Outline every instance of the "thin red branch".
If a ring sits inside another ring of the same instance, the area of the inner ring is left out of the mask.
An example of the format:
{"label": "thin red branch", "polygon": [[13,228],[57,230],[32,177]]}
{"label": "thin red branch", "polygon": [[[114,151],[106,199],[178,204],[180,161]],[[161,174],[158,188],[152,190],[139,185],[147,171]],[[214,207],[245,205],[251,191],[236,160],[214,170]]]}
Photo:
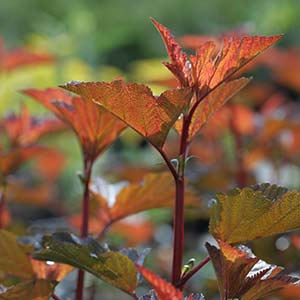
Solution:
{"label": "thin red branch", "polygon": [[5,191],[6,187],[5,182],[2,187],[2,190],[0,190],[0,230],[4,225],[4,220],[5,204]]}
{"label": "thin red branch", "polygon": [[173,228],[173,251],[172,274],[172,284],[175,285],[179,282],[181,275],[182,263],[183,259],[184,247],[184,201],[185,179],[185,163],[187,155],[188,147],[188,142],[189,124],[188,117],[184,116],[183,121],[182,134],[181,132],[178,165],[178,176],[175,182],[176,186],[175,207],[174,211]]}
{"label": "thin red branch", "polygon": [[203,267],[210,261],[210,257],[208,256],[204,259],[196,266],[189,272],[184,276],[181,279],[178,285],[177,286],[178,288],[183,289],[187,281],[194,275]]}
{"label": "thin red branch", "polygon": [[[93,163],[93,161],[88,160],[84,160],[84,190],[82,202],[82,214],[81,233],[81,237],[84,238],[88,236],[89,214],[89,201],[90,195],[89,186],[91,178],[92,169]],[[78,273],[76,289],[76,300],[83,300],[84,278],[84,271],[82,270],[78,270]]]}

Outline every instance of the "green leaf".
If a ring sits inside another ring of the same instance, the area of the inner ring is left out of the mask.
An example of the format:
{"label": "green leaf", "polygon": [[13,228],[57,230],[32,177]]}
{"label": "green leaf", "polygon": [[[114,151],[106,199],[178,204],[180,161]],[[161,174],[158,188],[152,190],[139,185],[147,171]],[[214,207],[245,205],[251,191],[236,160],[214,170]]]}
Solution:
{"label": "green leaf", "polygon": [[117,287],[130,294],[134,291],[137,285],[137,272],[134,263],[126,256],[118,252],[110,251],[94,240],[90,238],[80,239],[73,235],[68,233],[55,233],[51,236],[45,236],[43,243],[44,249],[34,253],[34,258],[42,260],[48,260],[68,264],[94,274],[95,276],[112,285]]}
{"label": "green leaf", "polygon": [[13,234],[9,232],[4,230],[0,230],[0,271],[7,273],[7,274],[27,279],[34,278],[34,273],[30,261],[22,247],[18,243],[16,238]]}
{"label": "green leaf", "polygon": [[235,189],[227,194],[218,193],[216,203],[211,207],[210,232],[215,238],[231,243],[239,243],[273,235],[293,230],[300,229],[300,192],[296,191],[287,191],[285,188],[274,185],[266,184],[261,184],[249,188],[239,189]]}
{"label": "green leaf", "polygon": [[18,299],[27,300],[48,300],[52,293],[56,284],[56,282],[43,279],[37,279],[39,280],[34,280],[23,282],[11,287],[6,289],[2,292],[0,292],[0,298],[4,300],[14,300]]}

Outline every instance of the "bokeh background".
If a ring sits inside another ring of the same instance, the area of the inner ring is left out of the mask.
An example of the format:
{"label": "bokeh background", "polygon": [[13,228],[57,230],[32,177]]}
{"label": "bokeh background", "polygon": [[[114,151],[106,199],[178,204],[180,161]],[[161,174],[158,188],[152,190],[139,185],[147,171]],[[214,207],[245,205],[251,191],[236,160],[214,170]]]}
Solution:
{"label": "bokeh background", "polygon": [[[270,35],[284,33],[284,37],[277,46],[282,50],[300,46],[300,0],[211,0],[207,1],[191,0],[180,1],[170,0],[133,1],[129,0],[53,0],[49,1],[33,0],[1,0],[0,5],[0,35],[7,50],[21,47],[33,52],[46,52],[54,56],[54,63],[41,64],[21,67],[9,72],[0,72],[0,118],[11,112],[19,113],[22,103],[25,103],[32,115],[51,115],[42,107],[19,92],[24,89],[54,87],[72,80],[82,80],[86,81],[109,80],[119,77],[132,81],[149,83],[153,79],[165,79],[168,73],[160,62],[166,59],[165,49],[159,35],[148,18],[153,17],[166,26],[177,36],[192,34],[219,36],[225,32],[242,31],[251,34]],[[82,190],[75,172],[82,169],[80,149],[77,141],[71,132],[63,132],[41,140],[44,145],[57,149],[65,154],[65,163],[54,185],[55,204],[60,203],[63,207],[63,213],[57,213],[51,203],[40,207],[24,201],[9,204],[13,219],[10,229],[20,234],[28,234],[28,225],[32,233],[46,229],[54,230],[59,226],[65,226],[64,213],[72,214],[80,211],[80,201]],[[103,176],[111,182],[117,181],[114,172],[119,172],[118,165],[158,169],[163,167],[158,155],[136,134],[130,130],[126,130],[119,140],[98,160],[94,173],[95,176]],[[214,193],[232,186],[232,175],[218,169],[221,160],[234,168],[235,160],[234,144],[231,133],[226,132],[219,140],[226,155],[214,160],[215,165],[200,166],[192,160],[190,176],[195,178],[194,187],[204,201],[211,199]],[[169,269],[163,263],[170,258],[172,234],[172,212],[168,209],[150,212],[146,217],[152,221],[155,229],[150,235],[150,244],[154,249],[150,257],[150,264],[166,277]],[[261,244],[255,244],[256,251],[273,263],[284,265],[291,271],[296,272],[299,268],[299,257],[300,241],[299,234],[292,238],[288,236],[267,239]],[[259,179],[277,179],[291,187],[299,189],[300,185],[299,155],[286,158],[284,155],[272,152],[271,165],[260,164]],[[202,214],[189,214],[187,225],[187,258],[206,256],[203,244],[210,237],[207,233],[208,218],[206,211]],[[254,84],[266,82],[272,86],[272,93],[281,92],[287,103],[280,112],[286,116],[291,112],[299,112],[299,89],[286,86],[272,77],[272,71],[260,70],[252,72],[255,74]],[[191,289],[202,291],[200,281],[207,282],[205,289],[209,299],[217,299],[212,267],[208,267],[191,283]],[[129,242],[120,235],[111,234],[108,241],[115,247],[127,246]],[[28,174],[33,177],[30,163],[16,173],[16,178],[24,178]],[[101,286],[102,299],[111,299],[110,288]],[[254,137],[246,134],[246,146],[256,147]],[[255,113],[259,115],[260,103],[246,103]],[[72,278],[59,291],[63,296],[66,285],[72,291],[73,283]],[[152,83],[151,88],[158,93],[166,88]],[[200,177],[213,169],[210,177]],[[280,169],[286,167],[284,159],[287,159],[289,169]],[[280,239],[283,250],[276,243]],[[200,143],[198,156],[203,144]],[[274,175],[274,168],[279,172]],[[296,242],[292,245],[293,238]]]}

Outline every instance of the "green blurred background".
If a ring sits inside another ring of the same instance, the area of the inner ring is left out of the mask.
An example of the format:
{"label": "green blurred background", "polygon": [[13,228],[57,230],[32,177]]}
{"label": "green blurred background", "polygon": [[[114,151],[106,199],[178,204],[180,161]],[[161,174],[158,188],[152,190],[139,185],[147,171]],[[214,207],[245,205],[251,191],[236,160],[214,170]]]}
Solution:
{"label": "green blurred background", "polygon": [[266,35],[270,34],[287,33],[282,43],[289,44],[300,44],[300,0],[253,0],[249,1],[235,0],[212,0],[208,1],[190,0],[181,1],[167,0],[136,1],[128,0],[54,0],[50,1],[32,0],[14,0],[10,1],[2,0],[0,4],[0,23],[1,33],[9,45],[38,44],[42,44],[51,52],[63,56],[75,55],[91,65],[108,64],[126,69],[132,60],[164,55],[164,50],[158,35],[149,21],[149,17],[153,17],[171,29],[174,34],[179,35],[196,33],[201,34],[217,34],[240,27],[245,27],[249,32]]}

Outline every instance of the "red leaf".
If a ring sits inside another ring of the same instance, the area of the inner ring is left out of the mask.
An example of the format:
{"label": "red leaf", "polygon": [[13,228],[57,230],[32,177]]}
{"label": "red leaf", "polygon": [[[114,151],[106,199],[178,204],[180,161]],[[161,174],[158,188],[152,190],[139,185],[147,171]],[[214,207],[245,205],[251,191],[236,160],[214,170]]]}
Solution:
{"label": "red leaf", "polygon": [[39,90],[31,89],[23,92],[28,95],[29,95],[53,112],[73,129],[79,140],[85,156],[90,160],[94,161],[100,153],[106,149],[118,136],[125,127],[124,123],[118,120],[111,114],[104,109],[98,106],[91,101],[86,101],[82,98],[73,96],[59,89],[55,89]]}
{"label": "red leaf", "polygon": [[159,300],[181,300],[183,299],[183,295],[181,291],[176,289],[174,286],[167,282],[151,271],[137,264],[136,265],[136,266],[139,271],[147,281],[148,281],[155,291]]}
{"label": "red leaf", "polygon": [[26,107],[22,105],[22,109],[20,115],[18,116],[14,114],[10,115],[4,119],[1,123],[5,131],[9,138],[11,146],[26,146],[30,145],[34,143],[43,136],[49,133],[55,132],[61,130],[65,128],[64,124],[58,120],[54,119],[46,118],[39,118],[31,116],[30,115]]}
{"label": "red leaf", "polygon": [[3,45],[3,42],[0,38],[0,70],[9,71],[28,65],[34,65],[39,64],[52,63],[54,60],[53,56],[47,53],[34,53],[23,48],[16,49],[10,50],[6,50]]}
{"label": "red leaf", "polygon": [[244,247],[244,251],[233,247],[219,240],[220,249],[217,248],[207,243],[206,246],[214,266],[218,281],[219,289],[222,300],[229,299],[254,300],[263,298],[283,288],[294,285],[294,283],[299,282],[299,278],[292,277],[287,275],[283,275],[282,268],[269,265],[260,260],[253,255],[248,248]]}
{"label": "red leaf", "polygon": [[80,95],[88,100],[93,101],[107,109],[142,135],[151,143],[158,148],[162,147],[169,131],[172,127],[185,106],[189,104],[191,93],[190,89],[181,89],[169,90],[165,92],[158,97],[155,97],[147,86],[141,84],[127,83],[121,80],[117,80],[108,83],[104,82],[69,83],[63,87]]}

